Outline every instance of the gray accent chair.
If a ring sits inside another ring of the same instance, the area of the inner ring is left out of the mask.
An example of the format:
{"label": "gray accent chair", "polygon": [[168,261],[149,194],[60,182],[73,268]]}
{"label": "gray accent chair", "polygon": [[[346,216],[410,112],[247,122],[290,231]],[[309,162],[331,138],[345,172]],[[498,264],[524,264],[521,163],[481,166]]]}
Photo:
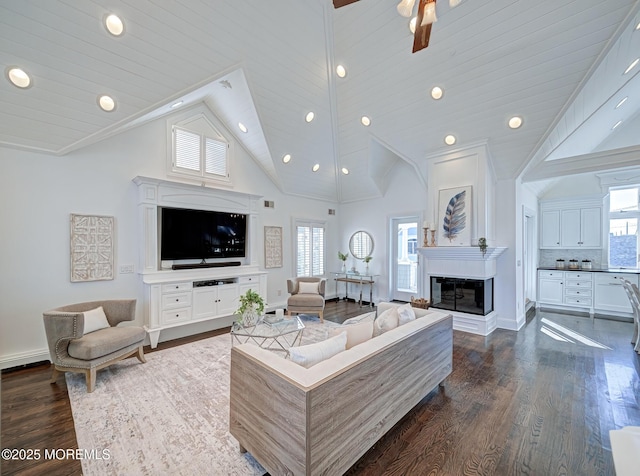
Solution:
{"label": "gray accent chair", "polygon": [[[300,277],[287,280],[287,286],[288,292],[292,295],[288,298],[287,305],[287,314],[289,317],[293,313],[298,314],[302,313],[315,314],[319,316],[321,322],[323,322],[323,314],[325,303],[324,297],[325,295],[326,280],[322,278],[308,277]],[[299,293],[299,282],[303,282],[318,283],[319,294]]]}
{"label": "gray accent chair", "polygon": [[[51,383],[55,383],[59,372],[77,372],[86,374],[87,392],[94,392],[97,371],[121,360],[136,354],[139,361],[145,363],[143,348],[146,332],[142,327],[134,326],[117,327],[120,322],[135,320],[136,299],[108,300],[79,303],[57,308],[43,313],[44,324],[53,368]],[[84,311],[95,309],[101,306],[111,327],[98,330],[84,335]]]}

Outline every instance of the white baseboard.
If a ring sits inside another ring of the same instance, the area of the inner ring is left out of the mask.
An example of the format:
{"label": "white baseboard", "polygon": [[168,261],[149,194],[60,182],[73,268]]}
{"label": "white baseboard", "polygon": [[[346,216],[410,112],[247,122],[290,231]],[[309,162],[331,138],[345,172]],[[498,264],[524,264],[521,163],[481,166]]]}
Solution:
{"label": "white baseboard", "polygon": [[0,356],[0,369],[7,369],[43,361],[50,361],[50,357],[49,350],[45,348],[46,349],[41,349],[32,351]]}
{"label": "white baseboard", "polygon": [[517,331],[521,329],[524,325],[526,321],[526,316],[523,314],[518,317],[516,321],[512,319],[499,318],[496,326],[502,329]]}

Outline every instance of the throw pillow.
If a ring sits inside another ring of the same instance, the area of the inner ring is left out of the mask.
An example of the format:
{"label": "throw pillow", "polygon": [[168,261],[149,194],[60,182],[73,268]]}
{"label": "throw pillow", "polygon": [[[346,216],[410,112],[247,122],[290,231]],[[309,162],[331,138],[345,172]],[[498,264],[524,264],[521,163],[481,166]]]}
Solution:
{"label": "throw pillow", "polygon": [[396,306],[388,309],[381,314],[374,322],[374,329],[373,336],[375,337],[384,333],[394,328],[398,327],[398,322],[399,318]]}
{"label": "throw pillow", "polygon": [[298,285],[298,292],[304,294],[319,294],[319,283],[317,282],[299,282]]}
{"label": "throw pillow", "polygon": [[409,303],[402,305],[397,308],[399,319],[399,326],[407,323],[416,319],[415,311],[414,310]]}
{"label": "throw pillow", "polygon": [[102,306],[95,309],[87,311],[84,311],[84,334],[92,332],[105,328],[109,328],[110,326],[105,314]]}
{"label": "throw pillow", "polygon": [[358,323],[344,324],[339,327],[334,328],[330,330],[330,335],[337,335],[342,332],[346,332],[347,336],[346,349],[349,349],[354,346],[364,342],[372,338],[373,334],[373,319],[369,320],[364,320]]}
{"label": "throw pillow", "polygon": [[367,313],[365,313],[348,319],[343,322],[342,325],[346,325],[357,324],[362,322],[369,321],[373,322],[375,318],[375,311]]}
{"label": "throw pillow", "polygon": [[341,333],[324,341],[297,347],[291,347],[289,350],[289,356],[292,361],[306,368],[310,367],[333,356],[346,349],[347,337],[346,331]]}

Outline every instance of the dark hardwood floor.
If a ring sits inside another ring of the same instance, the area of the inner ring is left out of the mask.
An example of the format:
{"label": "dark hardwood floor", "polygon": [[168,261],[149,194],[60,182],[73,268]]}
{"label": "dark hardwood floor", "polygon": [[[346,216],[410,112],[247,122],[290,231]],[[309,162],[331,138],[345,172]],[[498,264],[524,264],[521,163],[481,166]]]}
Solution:
{"label": "dark hardwood floor", "polygon": [[[443,389],[435,389],[353,466],[348,475],[421,475],[425,474],[470,475],[503,475],[520,474],[543,475],[613,475],[614,471],[608,431],[628,425],[640,425],[640,356],[634,353],[630,342],[632,327],[630,323],[542,312],[531,317],[520,332],[498,330],[486,337],[454,331],[454,370]],[[55,385],[49,385],[50,368],[47,364],[3,372],[1,394],[1,447],[30,449],[77,448],[74,427],[64,378],[60,377]],[[58,475],[81,474],[80,462],[67,459],[41,461],[2,461],[2,475]],[[327,302],[325,319],[338,322],[365,311],[352,302]],[[226,332],[221,330],[158,345],[156,351]]]}

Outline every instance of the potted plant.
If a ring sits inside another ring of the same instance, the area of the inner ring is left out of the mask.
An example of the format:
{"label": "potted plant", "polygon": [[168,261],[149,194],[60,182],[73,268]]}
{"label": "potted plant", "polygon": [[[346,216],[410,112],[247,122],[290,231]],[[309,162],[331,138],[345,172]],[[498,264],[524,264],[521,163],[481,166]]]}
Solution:
{"label": "potted plant", "polygon": [[478,245],[482,253],[483,257],[484,257],[487,250],[487,243],[486,238],[482,237],[478,239]]}
{"label": "potted plant", "polygon": [[369,255],[362,260],[364,261],[366,265],[365,274],[368,274],[369,272],[369,262],[371,261],[372,257]]}
{"label": "potted plant", "polygon": [[254,326],[258,321],[259,317],[264,313],[265,303],[262,297],[256,292],[250,289],[243,295],[239,296],[239,306],[235,313],[240,316],[239,322],[246,326]]}
{"label": "potted plant", "polygon": [[346,263],[345,263],[348,257],[348,253],[346,254],[341,253],[343,252],[338,251],[338,257],[342,262],[342,272],[345,272],[346,270]]}

